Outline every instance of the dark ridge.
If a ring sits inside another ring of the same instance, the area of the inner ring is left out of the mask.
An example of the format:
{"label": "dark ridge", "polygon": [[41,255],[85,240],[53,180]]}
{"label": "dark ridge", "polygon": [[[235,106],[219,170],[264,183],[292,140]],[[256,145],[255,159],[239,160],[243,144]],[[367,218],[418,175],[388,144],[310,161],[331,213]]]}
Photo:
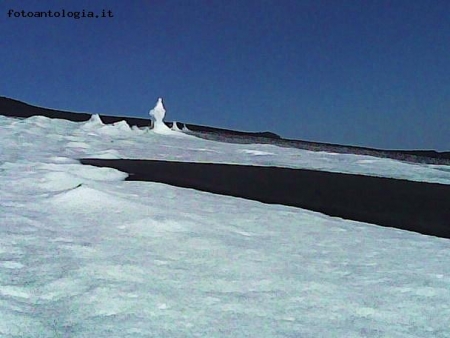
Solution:
{"label": "dark ridge", "polygon": [[390,157],[391,154],[397,156],[402,153],[405,158],[409,156],[416,157],[424,157],[440,159],[446,159],[450,160],[450,152],[438,152],[434,150],[389,150],[373,148],[366,147],[345,145],[341,145],[329,143],[321,143],[308,141],[294,140],[284,140],[294,144],[300,142],[308,146],[313,149],[328,149],[333,150],[337,152],[344,152],[369,155],[380,154],[384,156]]}
{"label": "dark ridge", "polygon": [[387,152],[394,153],[402,153],[406,155],[410,155],[417,156],[433,158],[438,158],[450,160],[450,152],[438,152],[434,150],[416,150],[412,151],[404,150],[390,150]]}
{"label": "dark ridge", "polygon": [[129,160],[81,159],[81,164],[114,168],[129,174],[128,181],[146,181],[157,182],[219,194],[249,199],[271,204],[279,204],[307,209],[338,217],[416,232],[427,235],[450,238],[450,185],[416,182],[412,181],[309,170],[272,167],[262,167],[238,165],[158,161],[150,160]]}
{"label": "dark ridge", "polygon": [[[439,152],[432,150],[387,150],[363,147],[312,142],[296,140],[286,140],[286,146],[299,148],[316,151],[323,151],[339,153],[347,153],[351,154],[364,155],[394,159],[409,162],[435,164],[442,164],[446,165],[450,164],[450,152]],[[283,143],[283,139],[280,143]]]}
{"label": "dark ridge", "polygon": [[[77,122],[84,122],[89,120],[92,115],[87,113],[76,113],[33,106],[10,98],[0,97],[0,115],[21,118],[26,118],[39,115],[51,118],[62,119]],[[130,126],[147,127],[150,125],[150,120],[130,117],[120,117],[104,115],[99,115],[102,121],[107,124],[110,124],[125,120]]]}
{"label": "dark ridge", "polygon": [[[12,117],[25,118],[38,115],[53,118],[69,120],[75,122],[81,122],[88,121],[92,114],[82,113],[76,113],[40,107],[30,105],[17,100],[4,97],[0,97],[0,115]],[[281,138],[277,135],[269,132],[243,132],[204,126],[200,126],[189,124],[186,126],[193,131],[198,131],[220,133],[231,135],[235,135],[248,136],[262,138]],[[99,115],[104,124],[110,124],[125,120],[130,126],[145,127],[150,126],[151,120],[147,119],[128,117],[119,117],[99,114]],[[166,124],[170,127],[172,126],[173,122],[167,122]],[[176,123],[181,128],[184,123]]]}
{"label": "dark ridge", "polygon": [[65,119],[76,122],[88,121],[91,116],[90,114],[82,113],[76,113],[68,112],[33,106],[23,102],[16,100],[4,97],[0,97],[0,114],[5,116],[22,118],[26,118],[37,115],[44,116],[51,118]]}
{"label": "dark ridge", "polygon": [[[376,156],[417,163],[442,164],[450,165],[450,152],[439,152],[432,150],[383,150],[364,147],[352,146],[297,140],[282,139],[279,135],[269,132],[244,132],[190,124],[186,124],[178,122],[177,124],[182,130],[182,125],[186,125],[189,130],[196,136],[204,138],[223,142],[244,143],[261,143],[272,144],[284,147],[290,147],[314,151],[321,151]],[[76,122],[82,122],[90,119],[91,114],[83,113],[76,113],[33,106],[20,101],[4,97],[0,97],[0,115],[22,118],[26,118],[37,115],[68,120]],[[103,115],[99,115],[101,119],[104,123],[109,124],[124,120],[131,126],[144,127],[148,127],[152,121],[148,119],[130,117],[123,117]],[[173,124],[169,122],[166,125],[170,126]]]}
{"label": "dark ridge", "polygon": [[450,152],[439,152],[432,150],[385,150],[356,146],[340,145],[328,143],[321,143],[301,140],[279,139],[275,139],[260,137],[255,137],[251,135],[234,135],[222,133],[191,131],[193,135],[202,138],[221,142],[238,143],[253,143],[270,144],[282,147],[296,148],[313,151],[319,151],[349,154],[365,155],[398,160],[408,162],[430,164],[450,165]]}
{"label": "dark ridge", "polygon": [[195,132],[211,133],[228,135],[243,136],[259,137],[273,139],[282,139],[279,135],[268,131],[262,132],[247,132],[231,130],[212,127],[199,125],[186,124],[187,128]]}

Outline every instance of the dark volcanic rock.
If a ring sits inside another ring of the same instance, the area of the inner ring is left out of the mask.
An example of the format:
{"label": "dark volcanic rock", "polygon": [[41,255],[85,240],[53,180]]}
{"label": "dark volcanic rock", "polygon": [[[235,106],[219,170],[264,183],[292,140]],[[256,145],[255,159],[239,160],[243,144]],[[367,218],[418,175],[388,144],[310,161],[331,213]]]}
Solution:
{"label": "dark volcanic rock", "polygon": [[0,97],[0,114],[5,116],[22,118],[26,118],[37,115],[44,116],[51,118],[65,119],[76,122],[88,121],[91,115],[83,113],[74,113],[62,111],[39,107],[33,106],[16,100],[3,97]]}
{"label": "dark volcanic rock", "polygon": [[244,136],[265,138],[274,139],[281,139],[281,137],[274,133],[266,131],[267,132],[247,132],[231,130],[212,127],[199,125],[187,124],[186,126],[192,131],[196,132],[209,133],[225,135],[234,136]]}

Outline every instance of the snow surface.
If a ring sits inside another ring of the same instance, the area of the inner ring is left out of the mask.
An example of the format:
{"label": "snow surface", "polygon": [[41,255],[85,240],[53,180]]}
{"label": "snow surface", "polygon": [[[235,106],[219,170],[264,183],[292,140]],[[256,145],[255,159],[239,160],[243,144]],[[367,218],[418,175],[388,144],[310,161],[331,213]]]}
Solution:
{"label": "snow surface", "polygon": [[310,152],[267,145],[236,145],[203,140],[178,132],[163,136],[148,129],[131,128],[125,123],[104,126],[96,116],[84,124],[38,117],[20,120],[0,116],[0,337],[406,337],[450,337],[450,240],[331,217],[302,209],[262,203],[153,183],[122,181],[127,175],[114,169],[79,165],[76,157],[135,158],[270,165],[367,174],[450,184],[450,167],[413,164],[365,156]]}

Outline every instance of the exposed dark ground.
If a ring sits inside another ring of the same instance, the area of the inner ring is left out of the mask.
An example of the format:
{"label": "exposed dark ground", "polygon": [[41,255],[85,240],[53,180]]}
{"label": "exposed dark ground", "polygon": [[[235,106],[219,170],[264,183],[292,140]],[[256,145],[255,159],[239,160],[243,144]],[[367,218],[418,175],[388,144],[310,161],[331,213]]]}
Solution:
{"label": "exposed dark ground", "polygon": [[[222,142],[239,143],[256,143],[273,144],[279,146],[296,148],[317,151],[323,151],[341,153],[352,153],[357,154],[391,158],[399,160],[418,163],[441,164],[450,164],[450,152],[439,152],[432,150],[384,150],[352,146],[331,144],[297,140],[293,140],[283,139],[279,136],[270,132],[244,132],[190,124],[178,123],[179,127],[186,125],[193,135],[200,137]],[[76,113],[33,106],[10,98],[0,97],[0,115],[23,118],[39,115],[53,118],[64,119],[76,122],[88,121],[92,115],[84,113]],[[102,121],[108,124],[118,122],[124,120],[131,126],[146,127],[150,126],[150,120],[138,118],[109,116],[100,114]],[[166,123],[171,126],[171,122]]]}
{"label": "exposed dark ground", "polygon": [[367,176],[275,167],[264,167],[237,165],[140,160],[128,160],[82,159],[81,164],[115,168],[129,174],[127,180],[160,182],[176,186],[249,199],[272,204],[279,204],[303,208],[324,213],[328,215],[422,233],[428,235],[450,238],[450,185],[436,184]]}

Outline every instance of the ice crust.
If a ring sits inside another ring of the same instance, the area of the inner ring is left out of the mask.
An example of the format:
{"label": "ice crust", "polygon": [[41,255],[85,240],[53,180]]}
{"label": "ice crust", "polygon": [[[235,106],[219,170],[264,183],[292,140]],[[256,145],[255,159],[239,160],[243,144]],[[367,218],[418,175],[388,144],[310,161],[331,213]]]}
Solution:
{"label": "ice crust", "polygon": [[436,182],[450,184],[449,167],[411,164],[365,156],[316,153],[267,145],[235,145],[203,140],[181,133],[159,134],[152,130],[131,129],[123,123],[104,125],[95,116],[87,123],[76,123],[39,117],[17,120],[0,116],[0,317],[0,337],[410,337],[450,337],[448,322],[450,315],[450,241],[409,232],[335,218],[300,209],[261,203],[174,187],[156,183],[124,182],[125,174],[113,169],[80,165],[75,159],[100,155],[122,157],[303,167]]}

